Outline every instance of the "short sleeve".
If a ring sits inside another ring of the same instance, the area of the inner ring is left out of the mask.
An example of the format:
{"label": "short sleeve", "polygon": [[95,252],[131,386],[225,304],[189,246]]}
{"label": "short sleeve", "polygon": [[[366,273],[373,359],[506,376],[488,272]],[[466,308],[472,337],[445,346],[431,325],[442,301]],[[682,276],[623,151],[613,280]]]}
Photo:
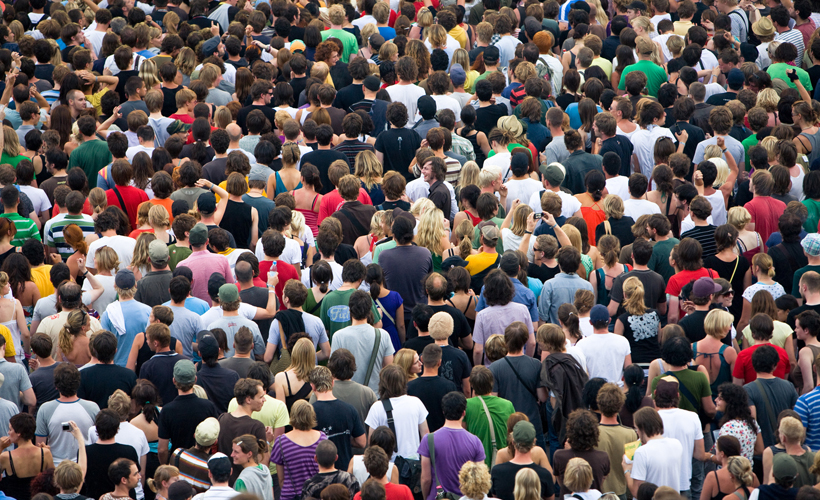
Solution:
{"label": "short sleeve", "polygon": [[428,415],[428,411],[424,405],[419,398],[413,398],[417,408],[418,414],[417,424],[420,425],[423,423],[425,423]]}
{"label": "short sleeve", "polygon": [[635,452],[633,466],[630,476],[634,479],[644,481],[647,479],[647,467],[646,460],[643,455],[642,451],[639,447]]}
{"label": "short sleeve", "polygon": [[385,425],[386,421],[385,415],[383,409],[379,409],[380,404],[379,406],[376,401],[370,408],[367,416],[365,420],[365,424],[371,429],[375,429],[381,425]]}
{"label": "short sleeve", "polygon": [[37,413],[35,435],[41,437],[45,437],[49,435],[48,426],[48,420],[52,412],[46,411],[45,412],[46,408],[41,407]]}
{"label": "short sleeve", "polygon": [[274,346],[278,346],[280,342],[279,324],[279,320],[273,320],[271,323],[269,332],[268,341],[269,344],[273,344]]}
{"label": "short sleeve", "polygon": [[435,435],[432,433],[421,438],[419,446],[417,450],[420,456],[429,458],[430,457],[428,440],[430,435]]}
{"label": "short sleeve", "polygon": [[380,329],[381,333],[380,342],[383,353],[383,357],[393,355],[395,352],[390,335],[386,330]]}
{"label": "short sleeve", "polygon": [[271,462],[278,465],[284,465],[284,455],[282,447],[282,443],[285,438],[284,435],[279,435],[275,440],[272,449],[270,459]]}
{"label": "short sleeve", "polygon": [[18,364],[15,366],[19,367],[20,377],[20,385],[19,390],[22,392],[32,388],[32,385],[27,373],[26,372],[25,368],[21,367],[23,366]]}

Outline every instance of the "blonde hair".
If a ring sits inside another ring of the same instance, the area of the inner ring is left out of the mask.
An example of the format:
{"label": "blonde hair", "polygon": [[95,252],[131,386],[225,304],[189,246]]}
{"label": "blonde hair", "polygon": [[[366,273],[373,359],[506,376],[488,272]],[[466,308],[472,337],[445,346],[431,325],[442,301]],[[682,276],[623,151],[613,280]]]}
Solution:
{"label": "blonde hair", "polygon": [[655,32],[655,26],[649,17],[640,16],[633,19],[630,23],[632,27],[642,27],[647,34]]}
{"label": "blonde hair", "polygon": [[780,434],[784,435],[791,443],[801,443],[802,440],[805,434],[805,429],[801,421],[793,417],[789,416],[783,418],[780,422],[778,430]]}
{"label": "blonde hair", "polygon": [[150,266],[150,259],[148,253],[149,244],[153,241],[157,239],[154,233],[145,232],[140,234],[137,238],[131,262],[131,266],[132,270],[142,267]]}
{"label": "blonde hair", "polygon": [[20,153],[20,146],[19,139],[15,130],[7,126],[3,126],[3,135],[4,139],[3,152],[7,155],[13,157],[17,157]]}
{"label": "blonde hair", "polygon": [[176,467],[168,465],[160,465],[156,470],[153,478],[149,478],[147,481],[148,486],[152,492],[156,493],[163,488],[163,483],[179,476],[179,471]]}
{"label": "blonde hair", "polygon": [[[300,399],[295,402],[291,408],[290,413],[290,421],[294,429],[306,431],[313,429],[316,425],[316,415],[312,405],[303,399]],[[303,340],[311,341],[308,339],[300,339],[297,344]],[[313,356],[315,357],[315,352]]]}
{"label": "blonde hair", "polygon": [[118,255],[114,249],[105,245],[104,247],[98,248],[95,253],[95,267],[98,272],[105,271],[116,272],[120,264]]}
{"label": "blonde hair", "polygon": [[[761,140],[759,145],[763,147],[768,153],[767,157],[769,162],[775,161],[777,154],[777,144],[779,141],[776,137],[772,136],[768,136]],[[771,90],[770,88],[766,90]]]}
{"label": "blonde hair", "polygon": [[522,203],[515,208],[512,215],[512,221],[511,232],[517,236],[523,236],[527,229],[527,219],[533,211],[529,205]]}
{"label": "blonde hair", "polygon": [[299,162],[301,155],[301,151],[296,143],[292,142],[287,142],[282,147],[282,152],[281,159],[282,157],[283,166],[288,165],[294,169]]}
{"label": "blonde hair", "polygon": [[427,37],[426,37],[433,48],[443,48],[446,46],[447,38],[447,33],[443,26],[436,24],[432,25],[434,26],[429,27],[427,33]]}
{"label": "blonde hair", "polygon": [[227,106],[221,106],[216,109],[213,117],[215,125],[221,129],[225,129],[229,124],[233,123],[233,118],[231,113]]}
{"label": "blonde hair", "polygon": [[406,348],[402,348],[395,354],[394,363],[402,368],[407,378],[408,382],[419,377],[417,374],[411,372],[412,365],[414,364],[414,358],[418,353],[414,350]]}
{"label": "blonde hair", "polygon": [[100,213],[107,208],[107,196],[105,192],[102,188],[96,187],[91,189],[88,196],[88,200],[92,208],[93,213]]}
{"label": "blonde hair", "polygon": [[[746,486],[751,486],[754,480],[751,462],[746,458],[742,456],[733,456],[728,459],[727,469],[733,477],[735,479],[742,484]],[[793,417],[785,417],[789,419]]]}
{"label": "blonde hair", "polygon": [[551,352],[566,352],[566,336],[561,327],[551,323],[547,323],[540,326],[536,333],[536,338],[542,349]]}
{"label": "blonde hair", "polygon": [[165,15],[162,20],[163,27],[164,27],[169,35],[173,34],[177,34],[177,31],[180,20],[179,15],[172,11],[168,11]]}
{"label": "blonde hair", "polygon": [[306,381],[310,370],[315,367],[316,351],[312,341],[308,338],[303,338],[298,340],[290,352],[291,362],[286,370],[292,370],[296,375],[298,380]]}
{"label": "blonde hair", "polygon": [[411,207],[410,213],[415,217],[417,217],[430,210],[436,208],[434,203],[428,198],[419,198]]}
{"label": "blonde hair", "polygon": [[303,213],[295,210],[290,213],[292,213],[292,218],[290,226],[291,230],[291,235],[299,236],[304,233],[307,229],[306,222]]}
{"label": "blonde hair", "polygon": [[434,255],[442,255],[445,249],[442,246],[441,241],[445,233],[443,221],[444,216],[441,210],[437,208],[433,208],[423,212],[419,221],[417,235],[416,233],[415,241],[418,246],[426,248]]}
{"label": "blonde hair", "polygon": [[585,492],[589,490],[593,481],[593,475],[591,466],[587,461],[581,458],[576,457],[570,459],[564,472],[563,481],[566,487],[572,492]]}
{"label": "blonde hair", "polygon": [[752,266],[760,268],[761,271],[770,277],[774,277],[775,273],[774,265],[773,260],[768,254],[762,253],[757,253],[752,259]]}
{"label": "blonde hair", "polygon": [[433,24],[433,15],[427,7],[424,7],[418,11],[416,18],[417,25],[421,28],[422,32],[422,39],[426,39],[428,35],[428,30]]}
{"label": "blonde hair", "polygon": [[481,169],[478,180],[478,187],[483,189],[489,186],[494,182],[498,181],[501,176],[501,170],[499,167],[492,165],[487,165]]}
{"label": "blonde hair", "polygon": [[729,327],[733,324],[734,318],[732,314],[726,311],[719,309],[714,309],[709,312],[704,320],[704,332],[708,335],[719,340],[725,338],[729,331]]}
{"label": "blonde hair", "polygon": [[722,151],[720,147],[716,145],[709,145],[704,148],[704,160],[710,160],[714,158],[720,158],[722,155]]}
{"label": "blonde hair", "polygon": [[468,185],[474,185],[478,186],[479,178],[481,170],[476,162],[471,160],[465,163],[462,168],[459,175],[459,184],[461,188]]}
{"label": "blonde hair", "polygon": [[148,215],[151,208],[151,204],[146,202],[139,205],[137,215],[137,224],[140,226],[144,225],[148,223]]}
{"label": "blonde hair", "polygon": [[374,185],[378,183],[376,179],[381,179],[383,172],[382,164],[378,160],[375,154],[368,150],[358,153],[355,160],[355,171],[354,175],[363,181],[367,190],[371,190]]}
{"label": "blonde hair", "polygon": [[150,90],[155,86],[161,83],[161,81],[158,75],[158,69],[155,61],[150,58],[144,58],[140,64],[138,73],[139,77],[143,79],[146,88]]}
{"label": "blonde hair", "polygon": [[579,230],[574,226],[572,224],[566,223],[561,228],[565,233],[570,241],[572,246],[576,248],[579,252],[583,254],[582,238]]}
{"label": "blonde hair", "polygon": [[166,229],[170,226],[169,215],[166,208],[163,206],[158,204],[156,205],[151,205],[148,214],[148,223],[153,227]]}
{"label": "blonde hair", "polygon": [[595,19],[600,25],[605,26],[609,23],[609,18],[608,18],[606,10],[602,8],[602,6],[599,0],[586,0],[589,5],[595,6],[596,10],[596,14]]}
{"label": "blonde hair", "polygon": [[451,68],[453,64],[461,64],[465,71],[469,71],[470,64],[469,59],[469,54],[467,50],[462,48],[459,48],[454,51],[451,62]]}
{"label": "blonde hair", "polygon": [[775,112],[780,99],[777,91],[772,88],[766,88],[758,91],[756,105],[765,109],[767,113]]}
{"label": "blonde hair", "polygon": [[197,59],[194,51],[188,47],[183,47],[174,61],[175,65],[182,74],[190,77],[197,65]]}
{"label": "blonde hair", "polygon": [[751,220],[751,215],[745,207],[737,206],[729,209],[727,219],[728,223],[733,226],[739,231],[743,230],[746,226]]}
{"label": "blonde hair", "polygon": [[373,34],[379,33],[378,27],[373,23],[366,23],[361,29],[361,37],[363,41],[367,42]]}
{"label": "blonde hair", "polygon": [[484,462],[476,462],[468,461],[463,464],[459,472],[459,481],[460,489],[464,496],[471,499],[482,499],[489,491],[492,485],[489,470]]}
{"label": "blonde hair", "polygon": [[385,42],[382,46],[379,51],[379,61],[388,61],[392,60],[393,56],[398,54],[398,47],[394,43],[390,42]]}
{"label": "blonde hair", "polygon": [[54,469],[53,478],[54,483],[58,488],[66,493],[76,493],[80,488],[83,482],[84,477],[82,469],[80,465],[70,460],[64,460]]}
{"label": "blonde hair", "polygon": [[65,323],[59,332],[58,339],[59,346],[62,352],[67,355],[72,353],[73,349],[73,343],[75,338],[83,334],[82,329],[89,321],[87,313],[81,309],[77,309],[70,312],[67,317]]}
{"label": "blonde hair", "polygon": [[621,248],[620,245],[620,240],[615,236],[610,234],[608,235],[604,235],[598,239],[597,244],[598,250],[604,261],[604,265],[610,268],[615,267],[618,263]]}
{"label": "blonde hair", "polygon": [[618,195],[607,195],[603,201],[602,208],[608,218],[617,219],[621,219],[624,215],[625,211],[623,201]]}
{"label": "blonde hair", "polygon": [[474,226],[472,222],[469,218],[466,218],[454,228],[453,233],[458,242],[457,246],[459,255],[463,259],[472,254],[472,239],[474,235]]}
{"label": "blonde hair", "polygon": [[728,178],[730,172],[728,165],[724,159],[718,157],[708,160],[716,167],[717,175],[714,182],[712,186],[714,189],[718,189],[725,183]]}
{"label": "blonde hair", "polygon": [[528,468],[520,469],[515,477],[514,496],[514,500],[539,500],[541,497],[541,482],[536,472],[532,469]]}
{"label": "blonde hair", "polygon": [[623,284],[623,297],[624,295],[623,307],[630,315],[641,316],[645,314],[647,309],[644,302],[645,291],[642,283],[638,278],[633,276],[625,280]]}

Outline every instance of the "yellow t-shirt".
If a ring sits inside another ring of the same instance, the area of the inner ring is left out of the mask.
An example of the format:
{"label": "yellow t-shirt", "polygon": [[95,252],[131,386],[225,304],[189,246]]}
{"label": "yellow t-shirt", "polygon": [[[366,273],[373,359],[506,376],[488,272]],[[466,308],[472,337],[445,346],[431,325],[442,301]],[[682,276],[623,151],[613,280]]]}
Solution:
{"label": "yellow t-shirt", "polygon": [[87,101],[91,103],[95,110],[97,117],[102,113],[101,104],[101,99],[104,94],[109,91],[109,87],[104,87],[102,90],[94,94],[87,96]]}
{"label": "yellow t-shirt", "polygon": [[[290,424],[289,416],[286,405],[277,399],[266,394],[264,403],[261,411],[252,413],[251,417],[255,420],[262,422],[264,426],[276,429]],[[235,398],[230,401],[228,408],[228,413],[233,411],[239,406]],[[270,462],[269,469],[272,475],[276,475],[276,465]]]}
{"label": "yellow t-shirt", "polygon": [[11,333],[9,329],[4,325],[0,325],[0,333],[5,339],[5,351],[4,358],[11,358],[16,355],[16,351],[13,338]]}
{"label": "yellow t-shirt", "polygon": [[499,256],[498,253],[490,253],[482,252],[477,254],[468,256],[466,260],[468,263],[465,268],[473,276],[480,273],[495,263]]}
{"label": "yellow t-shirt", "polygon": [[50,275],[51,265],[43,265],[31,269],[32,280],[39,290],[41,297],[46,297],[53,294],[55,290],[51,282]]}
{"label": "yellow t-shirt", "polygon": [[[777,346],[785,349],[786,341],[792,339],[793,330],[788,324],[778,321],[774,321],[774,327],[773,336],[770,342]],[[751,330],[749,326],[746,326],[742,332],[743,336],[749,345],[753,345],[754,341],[751,334]]]}

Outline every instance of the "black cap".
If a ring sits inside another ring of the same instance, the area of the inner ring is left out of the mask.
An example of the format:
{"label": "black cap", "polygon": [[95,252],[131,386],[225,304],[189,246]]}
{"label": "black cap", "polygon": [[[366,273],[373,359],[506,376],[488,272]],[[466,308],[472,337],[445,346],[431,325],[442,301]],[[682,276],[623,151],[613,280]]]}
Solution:
{"label": "black cap", "polygon": [[172,217],[176,217],[181,214],[186,213],[190,210],[190,207],[188,201],[183,199],[180,199],[172,202]]}
{"label": "black cap", "polygon": [[363,84],[364,88],[372,92],[376,92],[380,89],[381,83],[380,78],[374,75],[369,75],[364,79]]}
{"label": "black cap", "polygon": [[211,192],[206,192],[199,195],[197,202],[198,212],[206,214],[211,214],[215,212],[216,206],[216,200],[215,195]]}
{"label": "black cap", "polygon": [[494,46],[488,46],[483,53],[483,58],[484,62],[493,65],[498,63],[500,57],[500,53],[498,48]]}
{"label": "black cap", "polygon": [[226,283],[226,279],[221,272],[215,272],[211,274],[208,280],[208,295],[212,298],[217,298],[219,294],[219,289],[222,285]]}

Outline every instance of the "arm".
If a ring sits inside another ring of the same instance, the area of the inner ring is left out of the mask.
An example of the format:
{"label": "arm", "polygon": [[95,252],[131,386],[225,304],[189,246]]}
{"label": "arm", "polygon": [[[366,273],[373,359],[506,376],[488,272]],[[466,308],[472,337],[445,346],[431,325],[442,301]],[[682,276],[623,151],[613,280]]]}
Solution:
{"label": "arm", "polygon": [[483,365],[483,343],[479,343],[475,342],[473,349],[473,356],[474,366]]}
{"label": "arm", "polygon": [[[798,362],[801,372],[802,373],[812,373],[812,361],[811,350],[807,348],[800,349]],[[814,386],[812,377],[804,377],[803,387],[800,392],[800,394],[805,394],[813,390]],[[787,345],[793,343],[787,342]]]}
{"label": "arm", "polygon": [[158,443],[158,456],[160,464],[168,464],[169,458],[170,453],[168,449],[169,445],[169,439],[165,439],[159,438]]}
{"label": "arm", "polygon": [[723,193],[724,199],[724,205],[728,204],[728,199],[734,187],[739,172],[737,164],[735,160],[728,150],[725,149],[725,140],[721,137],[717,137],[717,144],[724,152],[725,158],[730,170],[729,175],[723,185],[721,185],[719,189]]}
{"label": "arm", "polygon": [[21,393],[22,395],[22,403],[27,406],[35,406],[37,401],[33,388],[29,388]]}
{"label": "arm", "polygon": [[623,336],[624,329],[624,325],[619,318],[615,321],[614,332],[615,334]]}
{"label": "arm", "polygon": [[758,430],[754,447],[754,454],[756,455],[760,455],[763,453],[764,449],[764,443],[760,431]]}
{"label": "arm", "polygon": [[114,111],[111,116],[107,120],[102,123],[97,125],[97,133],[103,133],[107,134],[110,127],[117,119],[122,118],[122,114],[120,112],[120,108],[119,106],[114,109]]}
{"label": "arm", "polygon": [[717,410],[711,396],[704,396],[701,400],[701,405],[704,411],[708,416],[713,417],[715,416]]}
{"label": "arm", "polygon": [[331,352],[330,343],[326,341],[319,344],[320,351],[317,354],[317,361],[321,361],[329,359],[330,353]]}
{"label": "arm", "polygon": [[286,376],[285,372],[281,372],[275,376],[274,383],[274,390],[276,395],[276,399],[280,400],[283,403],[285,403],[285,387],[282,378]]}
{"label": "arm", "polygon": [[392,355],[384,356],[383,359],[383,365],[381,366],[387,366],[393,363],[394,356],[391,354]]}
{"label": "arm", "polygon": [[429,457],[421,456],[421,483],[423,498],[428,498],[431,488],[432,480],[431,466]]}
{"label": "arm", "polygon": [[79,447],[78,462],[84,475],[86,474],[87,470],[87,459],[86,455],[85,444],[82,432],[74,421],[69,421],[72,436],[76,439]]}
{"label": "arm", "polygon": [[265,363],[270,364],[272,361],[275,353],[277,349],[277,346],[269,342],[268,342],[266,346],[266,349],[263,360],[264,358]]}
{"label": "arm", "polygon": [[800,94],[802,100],[806,102],[811,102],[811,98],[808,92],[802,84],[797,74],[795,69],[791,69],[787,71],[787,75],[791,81],[795,84]]}
{"label": "arm", "polygon": [[400,342],[403,345],[406,339],[406,329],[404,321],[404,310],[402,305],[396,310],[396,327],[398,334]]}
{"label": "arm", "polygon": [[745,327],[748,326],[751,314],[751,303],[744,298],[743,303],[742,314],[737,326],[738,331],[742,332]]}
{"label": "arm", "polygon": [[257,306],[257,311],[254,317],[254,320],[272,319],[276,315],[278,307],[277,304],[277,299],[275,294],[274,287],[278,284],[279,280],[278,274],[269,273],[267,285],[268,285],[269,291],[268,301],[265,309],[259,308]]}
{"label": "arm", "polygon": [[[15,300],[15,305],[16,309],[18,330],[20,331],[24,348],[24,352],[28,353],[31,352],[30,341],[31,336],[27,325],[22,306],[19,300]],[[36,300],[39,300],[39,291],[35,290]]]}
{"label": "arm", "polygon": [[96,301],[105,291],[104,287],[96,278],[93,274],[89,272],[85,266],[85,257],[80,257],[77,261],[77,265],[80,276],[81,275],[87,280],[92,287],[91,291],[83,292],[88,294],[84,298],[90,302]]}
{"label": "arm", "polygon": [[512,201],[511,208],[507,212],[506,216],[501,226],[501,229],[509,228],[511,224],[512,214],[516,207],[520,204],[520,200],[517,199]]}
{"label": "arm", "polygon": [[676,296],[670,298],[669,303],[668,310],[667,314],[668,324],[677,324],[679,320],[679,300]]}
{"label": "arm", "polygon": [[12,91],[14,86],[14,82],[16,78],[16,72],[9,72],[6,78],[6,86],[0,98],[0,105],[7,106],[11,99]]}
{"label": "arm", "polygon": [[[366,434],[367,433],[362,433],[360,436],[356,437],[351,437],[351,442],[353,447],[360,448],[365,448],[367,443]],[[352,465],[352,460],[351,463]]]}
{"label": "arm", "polygon": [[[620,303],[617,302],[611,299],[609,304],[607,306],[608,311],[611,317],[614,317],[617,313]],[[617,328],[617,323],[616,325],[616,330]]]}
{"label": "arm", "polygon": [[252,215],[251,238],[251,247],[255,249],[258,239],[258,213],[256,208],[252,207]]}

